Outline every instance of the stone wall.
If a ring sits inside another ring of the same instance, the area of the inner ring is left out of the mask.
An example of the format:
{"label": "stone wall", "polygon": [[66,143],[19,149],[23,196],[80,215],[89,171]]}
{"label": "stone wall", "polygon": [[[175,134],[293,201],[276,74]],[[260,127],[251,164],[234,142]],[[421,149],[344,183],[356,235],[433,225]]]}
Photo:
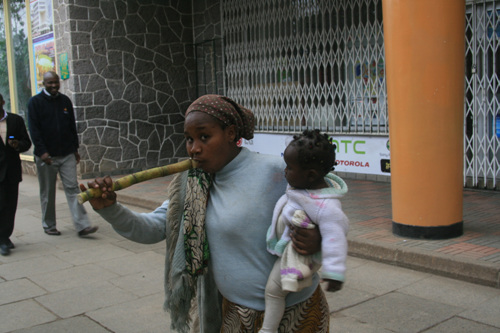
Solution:
{"label": "stone wall", "polygon": [[54,0],[54,20],[57,54],[68,53],[70,69],[70,78],[61,83],[61,91],[69,96],[74,102],[81,145],[80,150],[81,157],[80,172],[83,178],[106,174],[121,174],[172,163],[186,157],[183,133],[184,111],[196,97],[196,66],[194,56],[192,1],[175,0]]}

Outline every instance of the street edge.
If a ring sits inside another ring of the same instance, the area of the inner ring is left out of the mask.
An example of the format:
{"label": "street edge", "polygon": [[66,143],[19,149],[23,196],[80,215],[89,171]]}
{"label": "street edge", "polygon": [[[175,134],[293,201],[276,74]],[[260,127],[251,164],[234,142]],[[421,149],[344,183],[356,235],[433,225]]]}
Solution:
{"label": "street edge", "polygon": [[348,239],[349,251],[349,255],[402,267],[439,275],[473,283],[498,288],[500,288],[500,266],[485,262],[475,261],[466,258],[452,257],[433,252],[415,249],[407,249],[388,244],[382,245],[369,240],[365,240],[361,241],[353,239]]}

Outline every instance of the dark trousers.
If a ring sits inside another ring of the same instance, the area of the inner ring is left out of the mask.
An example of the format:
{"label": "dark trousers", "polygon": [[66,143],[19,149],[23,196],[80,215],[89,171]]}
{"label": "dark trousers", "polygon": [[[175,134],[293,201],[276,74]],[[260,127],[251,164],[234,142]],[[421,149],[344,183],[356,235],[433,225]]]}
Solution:
{"label": "dark trousers", "polygon": [[0,183],[0,242],[3,243],[7,241],[13,233],[15,216],[17,208],[18,200],[19,182],[14,182],[4,181]]}

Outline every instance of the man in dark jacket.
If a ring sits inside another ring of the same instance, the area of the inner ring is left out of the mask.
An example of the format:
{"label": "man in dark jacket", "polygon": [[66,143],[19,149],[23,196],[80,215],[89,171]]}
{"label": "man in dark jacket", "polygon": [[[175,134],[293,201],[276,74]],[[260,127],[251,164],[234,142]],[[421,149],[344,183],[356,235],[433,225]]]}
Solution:
{"label": "man in dark jacket", "polygon": [[20,157],[20,153],[28,150],[31,146],[31,142],[26,129],[23,118],[18,115],[6,112],[3,108],[5,101],[0,93],[0,254],[4,256],[10,254],[10,250],[15,247],[10,238],[13,232],[15,216],[17,208],[19,184],[22,180],[22,170]]}
{"label": "man in dark jacket", "polygon": [[79,236],[84,236],[96,232],[97,226],[91,227],[85,208],[77,202],[77,196],[80,192],[77,180],[76,164],[81,160],[78,151],[79,145],[73,107],[72,103],[66,95],[59,93],[60,84],[59,77],[56,73],[51,71],[44,74],[43,79],[44,89],[38,94],[30,98],[28,105],[28,126],[34,146],[34,152],[40,189],[40,196],[42,212],[42,225],[46,234],[51,235],[61,235],[56,226],[55,197],[55,189],[58,172],[64,188],[74,224]]}

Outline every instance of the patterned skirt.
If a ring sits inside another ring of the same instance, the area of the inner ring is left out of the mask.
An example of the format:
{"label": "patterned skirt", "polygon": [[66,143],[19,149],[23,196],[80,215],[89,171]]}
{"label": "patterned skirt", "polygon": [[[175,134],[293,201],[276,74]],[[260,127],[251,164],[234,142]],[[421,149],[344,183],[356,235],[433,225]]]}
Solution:
{"label": "patterned skirt", "polygon": [[[318,287],[311,297],[305,301],[287,308],[281,321],[278,331],[280,333],[329,333],[329,310],[327,301],[325,295],[320,286]],[[261,327],[263,322],[264,312],[250,309],[228,301],[224,297],[222,307],[223,322],[222,324],[221,333],[257,333]]]}

